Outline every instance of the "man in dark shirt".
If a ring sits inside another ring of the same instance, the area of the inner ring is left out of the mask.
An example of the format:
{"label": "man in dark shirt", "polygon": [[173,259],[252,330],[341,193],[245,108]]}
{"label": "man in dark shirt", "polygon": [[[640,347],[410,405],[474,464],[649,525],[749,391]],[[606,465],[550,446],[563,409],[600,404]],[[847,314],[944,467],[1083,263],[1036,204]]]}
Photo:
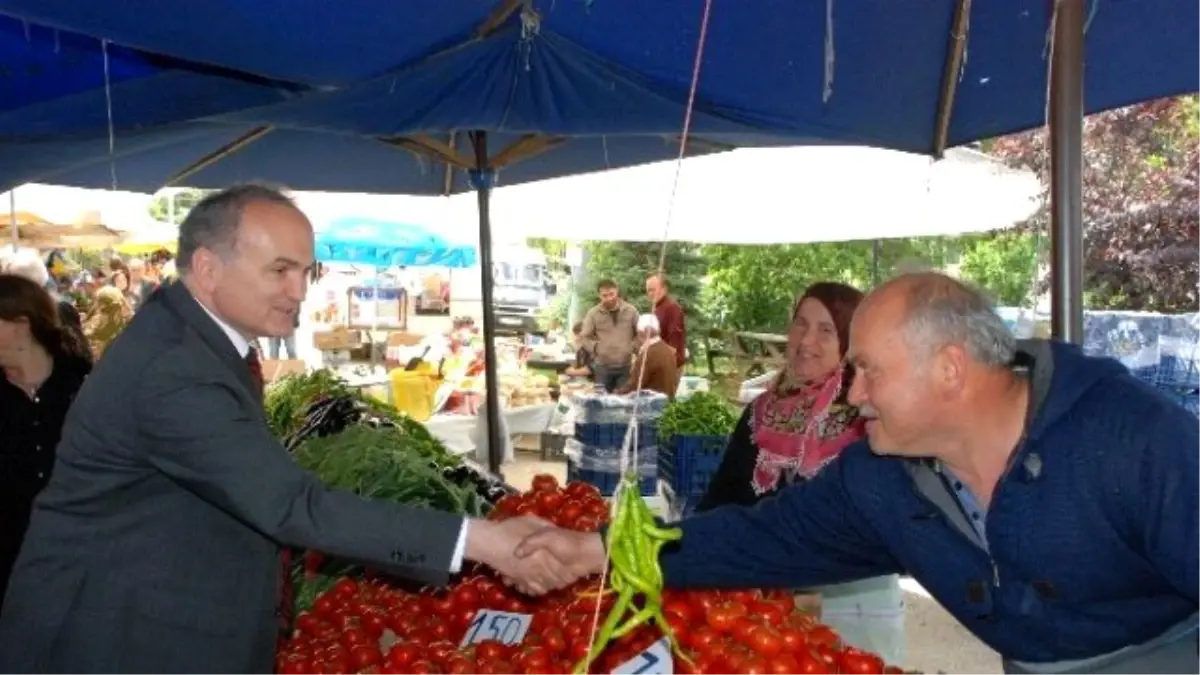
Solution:
{"label": "man in dark shirt", "polygon": [[645,285],[647,295],[651,301],[654,314],[657,318],[661,332],[661,340],[675,350],[676,365],[681,375],[686,358],[686,332],[684,311],[677,301],[669,295],[669,284],[664,275],[654,274],[647,278]]}

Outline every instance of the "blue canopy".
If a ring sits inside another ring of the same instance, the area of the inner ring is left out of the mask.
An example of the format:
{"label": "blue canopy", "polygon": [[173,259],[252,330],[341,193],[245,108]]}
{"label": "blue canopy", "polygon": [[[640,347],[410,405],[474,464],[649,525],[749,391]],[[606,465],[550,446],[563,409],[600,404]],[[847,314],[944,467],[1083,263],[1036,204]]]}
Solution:
{"label": "blue canopy", "polygon": [[[66,0],[0,0],[0,13],[16,17],[0,25],[0,73],[20,73],[13,88],[0,75],[0,188],[28,180],[107,188],[115,171],[121,188],[153,190],[204,158],[202,170],[190,171],[180,184],[213,187],[253,178],[270,178],[296,188],[439,194],[470,189],[464,171],[475,163],[463,130],[489,131],[490,155],[504,185],[673,157],[687,96],[703,0],[651,3],[638,0],[444,0],[398,5],[392,0],[344,0],[338,4],[268,0],[225,6],[216,14],[207,0],[129,0],[118,7]],[[938,151],[935,128],[956,0],[899,0],[888,2],[759,0],[715,5],[710,23],[693,127],[694,153],[740,146],[824,142],[868,145],[920,152]],[[1052,2],[1041,0],[972,3],[964,64],[959,75],[948,136],[949,146],[1040,125],[1045,117],[1046,41]],[[1089,112],[1197,89],[1200,76],[1194,56],[1200,18],[1195,0],[1094,1],[1087,31],[1085,101]],[[115,147],[111,162],[101,46],[98,37],[113,41],[108,48]]]}
{"label": "blue canopy", "polygon": [[316,232],[316,256],[319,261],[368,265],[384,268],[394,266],[439,266],[455,268],[469,267],[476,264],[476,252],[473,247],[452,245],[443,238],[415,225],[376,219],[351,217],[336,220]]}

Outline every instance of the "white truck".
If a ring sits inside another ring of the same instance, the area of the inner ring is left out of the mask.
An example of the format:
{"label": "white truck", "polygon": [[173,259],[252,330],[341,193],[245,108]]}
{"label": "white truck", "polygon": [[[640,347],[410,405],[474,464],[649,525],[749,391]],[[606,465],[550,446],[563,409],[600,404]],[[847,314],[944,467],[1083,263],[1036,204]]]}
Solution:
{"label": "white truck", "polygon": [[[539,332],[545,328],[538,325],[538,315],[557,291],[556,285],[551,281],[548,273],[546,256],[543,252],[523,244],[495,245],[492,252],[493,272],[493,300],[496,316],[496,329],[499,334],[519,334]],[[470,316],[482,323],[480,272],[478,267],[452,270],[450,289],[451,314],[455,316]]]}

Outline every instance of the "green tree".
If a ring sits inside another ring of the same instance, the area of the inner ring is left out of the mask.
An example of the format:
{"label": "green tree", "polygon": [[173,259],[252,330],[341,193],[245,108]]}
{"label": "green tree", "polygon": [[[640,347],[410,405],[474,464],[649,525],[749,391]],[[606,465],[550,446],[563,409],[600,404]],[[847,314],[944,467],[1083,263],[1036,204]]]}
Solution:
{"label": "green tree", "polygon": [[712,245],[704,247],[703,255],[708,271],[708,281],[703,296],[705,308],[713,324],[728,330],[780,332],[786,329],[795,300],[807,286],[818,281],[839,281],[867,291],[876,279],[883,281],[911,262],[918,262],[927,267],[939,269],[958,254],[959,244],[953,237],[918,238],[871,241],[761,246]]}
{"label": "green tree", "polygon": [[[1197,98],[1193,96],[1162,99],[1092,115],[1085,120],[1082,169],[1083,193],[1085,302],[1092,308],[1145,310],[1169,313],[1198,311],[1197,289],[1200,278],[1200,212],[1196,209],[1200,191],[1200,149],[1197,144],[1200,127]],[[995,139],[990,145],[991,152],[1014,165],[1029,168],[1048,182],[1049,156],[1045,129]],[[1027,223],[1031,230],[1044,232],[1049,220],[1049,200],[1044,198],[1041,210]]]}
{"label": "green tree", "polygon": [[[178,190],[168,189],[159,191],[148,205],[148,214],[157,221],[170,222],[173,214],[175,223],[180,222],[194,206],[213,191],[187,188]],[[174,200],[174,208],[172,214],[172,195]]]}
{"label": "green tree", "polygon": [[999,305],[1010,306],[1022,306],[1030,296],[1034,286],[1037,251],[1037,241],[1030,232],[1002,231],[994,233],[964,237],[960,238],[961,254],[959,271],[962,278],[988,291]]}

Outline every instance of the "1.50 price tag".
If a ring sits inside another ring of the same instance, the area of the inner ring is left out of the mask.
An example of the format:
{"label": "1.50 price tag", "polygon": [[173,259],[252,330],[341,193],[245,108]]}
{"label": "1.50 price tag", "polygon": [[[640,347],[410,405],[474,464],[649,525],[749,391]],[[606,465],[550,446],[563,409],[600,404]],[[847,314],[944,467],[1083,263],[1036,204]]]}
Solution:
{"label": "1.50 price tag", "polygon": [[509,646],[519,644],[527,633],[532,621],[532,616],[527,614],[511,613],[485,609],[478,611],[468,628],[461,646],[464,647],[487,640],[495,640]]}
{"label": "1.50 price tag", "polygon": [[613,671],[614,675],[673,675],[673,660],[669,643],[665,638],[656,642],[647,649]]}

